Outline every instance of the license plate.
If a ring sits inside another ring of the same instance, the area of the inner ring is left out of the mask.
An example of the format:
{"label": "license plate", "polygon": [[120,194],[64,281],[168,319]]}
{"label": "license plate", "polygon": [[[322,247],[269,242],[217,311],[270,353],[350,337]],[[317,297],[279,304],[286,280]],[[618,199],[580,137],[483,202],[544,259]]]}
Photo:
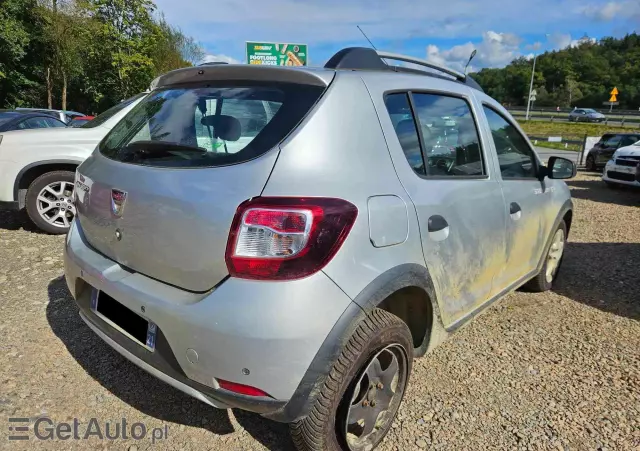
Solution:
{"label": "license plate", "polygon": [[157,326],[154,322],[148,320],[133,311],[98,289],[93,288],[91,295],[91,310],[102,319],[123,334],[141,346],[152,352],[154,351],[156,342]]}

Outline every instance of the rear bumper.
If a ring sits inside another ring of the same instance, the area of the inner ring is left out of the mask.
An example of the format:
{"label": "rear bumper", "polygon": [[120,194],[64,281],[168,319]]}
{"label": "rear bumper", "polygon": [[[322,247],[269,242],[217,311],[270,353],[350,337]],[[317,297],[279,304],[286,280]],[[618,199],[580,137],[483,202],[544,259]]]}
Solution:
{"label": "rear bumper", "polygon": [[[297,397],[301,387],[309,385],[308,369],[334,326],[344,312],[354,304],[322,271],[302,280],[286,282],[260,282],[229,278],[207,293],[191,293],[129,271],[90,248],[75,221],[65,241],[65,276],[70,290],[77,302],[83,320],[110,346],[137,365],[178,389],[212,406],[222,408],[234,407],[262,414],[283,421],[292,420],[280,414],[291,399]],[[103,291],[131,310],[156,323],[159,331],[155,351],[150,352],[101,319],[90,308],[91,286]],[[236,394],[219,388],[216,378],[257,387],[272,397],[250,397]],[[190,348],[198,354],[197,363],[191,363],[186,354]]]}

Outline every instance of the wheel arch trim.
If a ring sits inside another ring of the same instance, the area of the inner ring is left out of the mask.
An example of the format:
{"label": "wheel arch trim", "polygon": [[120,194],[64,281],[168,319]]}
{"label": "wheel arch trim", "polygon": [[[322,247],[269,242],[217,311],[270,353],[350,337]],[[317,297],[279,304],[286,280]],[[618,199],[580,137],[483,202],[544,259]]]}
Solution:
{"label": "wheel arch trim", "polygon": [[14,200],[20,202],[20,208],[24,208],[24,199],[20,200],[19,195],[20,187],[19,189],[20,182],[23,176],[30,170],[37,167],[43,166],[64,164],[71,165],[79,166],[84,160],[54,159],[56,160],[43,160],[31,163],[23,167],[18,173],[14,181],[13,194]]}

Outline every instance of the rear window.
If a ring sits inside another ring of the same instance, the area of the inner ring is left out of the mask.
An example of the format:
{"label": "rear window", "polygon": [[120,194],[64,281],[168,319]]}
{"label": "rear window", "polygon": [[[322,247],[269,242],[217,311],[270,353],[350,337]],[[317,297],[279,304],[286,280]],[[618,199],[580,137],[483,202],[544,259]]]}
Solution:
{"label": "rear window", "polygon": [[166,167],[211,167],[240,163],[259,156],[275,146],[293,130],[322,94],[323,88],[308,85],[254,83],[250,84],[195,87],[173,87],[154,91],[122,119],[100,144],[100,152],[109,159],[135,164]]}

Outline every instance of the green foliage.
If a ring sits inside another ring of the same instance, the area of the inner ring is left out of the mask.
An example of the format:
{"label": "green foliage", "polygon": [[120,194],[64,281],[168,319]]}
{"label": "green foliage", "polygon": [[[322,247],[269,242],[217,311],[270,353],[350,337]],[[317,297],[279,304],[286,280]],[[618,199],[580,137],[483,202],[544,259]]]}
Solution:
{"label": "green foliage", "polygon": [[191,65],[203,59],[203,51],[194,40],[155,15],[155,4],[150,0],[0,0],[0,108],[23,106],[43,107],[47,105],[47,94],[51,95],[53,108],[61,108],[66,93],[66,109],[97,113],[126,98],[145,90],[156,76],[174,69]]}
{"label": "green foliage", "polygon": [[[635,32],[620,39],[612,38],[604,38],[596,43],[586,41],[574,47],[542,54],[537,58],[534,85],[538,93],[535,105],[540,106],[582,107],[603,108],[603,101],[608,101],[610,92],[615,85],[620,92],[618,99],[620,109],[638,109],[640,105],[640,35]],[[473,75],[487,93],[503,103],[514,105],[526,105],[533,62],[520,57],[502,69],[484,69]]]}

